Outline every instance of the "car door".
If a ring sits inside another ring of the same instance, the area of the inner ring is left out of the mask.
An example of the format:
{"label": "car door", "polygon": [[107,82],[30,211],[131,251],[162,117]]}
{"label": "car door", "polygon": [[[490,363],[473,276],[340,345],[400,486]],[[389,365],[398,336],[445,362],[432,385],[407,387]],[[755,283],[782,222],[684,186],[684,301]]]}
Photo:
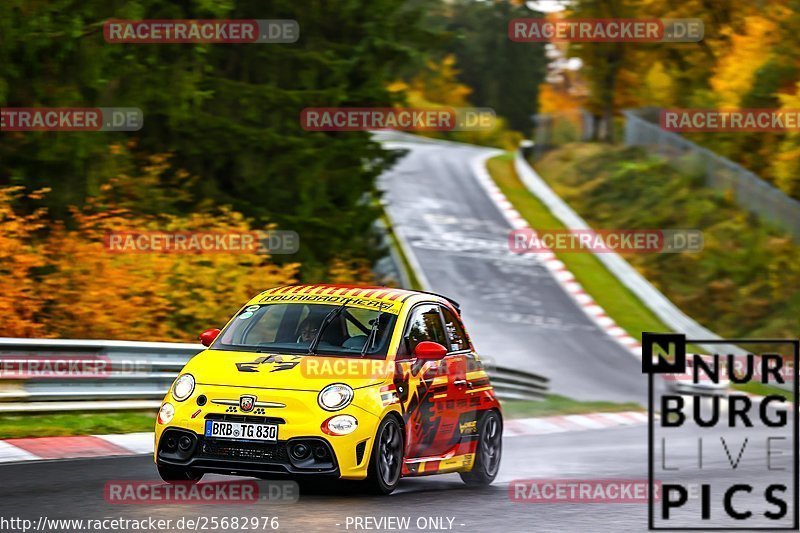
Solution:
{"label": "car door", "polygon": [[431,341],[447,346],[447,338],[438,303],[424,303],[414,306],[404,327],[403,342],[396,361],[395,387],[402,406],[406,429],[406,459],[434,457],[447,452],[448,437],[453,432],[453,421],[447,415],[447,396],[450,385],[445,358],[437,360],[418,360],[413,355],[415,347],[422,341]]}
{"label": "car door", "polygon": [[449,343],[446,357],[448,377],[448,411],[457,425],[457,433],[465,440],[471,440],[472,436],[477,435],[477,420],[482,401],[487,396],[481,392],[489,385],[487,376],[477,356],[474,352],[463,325],[457,313],[447,306],[442,306],[441,310]]}

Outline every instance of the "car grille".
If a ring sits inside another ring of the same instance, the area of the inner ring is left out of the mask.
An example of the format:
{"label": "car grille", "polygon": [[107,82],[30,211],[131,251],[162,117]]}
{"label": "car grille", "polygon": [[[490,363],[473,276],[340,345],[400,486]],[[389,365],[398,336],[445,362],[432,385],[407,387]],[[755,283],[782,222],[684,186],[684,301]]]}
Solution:
{"label": "car grille", "polygon": [[276,461],[284,463],[288,461],[288,453],[284,442],[273,443],[244,443],[220,441],[209,439],[203,442],[200,449],[202,456],[215,458]]}
{"label": "car grille", "polygon": [[357,444],[356,449],[356,465],[360,465],[363,459],[366,445],[366,441],[362,441],[361,443]]}
{"label": "car grille", "polygon": [[210,420],[231,422],[262,423],[275,424],[285,424],[284,418],[263,416],[243,415],[224,414],[216,413],[212,413],[205,416],[205,420]]}

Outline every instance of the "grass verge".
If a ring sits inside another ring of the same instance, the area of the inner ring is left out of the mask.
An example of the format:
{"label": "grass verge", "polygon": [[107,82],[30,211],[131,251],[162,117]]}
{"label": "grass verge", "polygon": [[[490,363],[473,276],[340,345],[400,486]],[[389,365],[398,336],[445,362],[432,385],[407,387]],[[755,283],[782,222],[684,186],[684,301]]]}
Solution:
{"label": "grass verge", "polygon": [[[672,331],[662,322],[591,253],[555,253],[556,257],[566,265],[576,279],[600,306],[624,329],[633,337],[640,340],[643,331],[664,332]],[[519,179],[513,165],[514,155],[507,153],[488,160],[488,170],[497,185],[521,215],[533,228],[546,229],[565,229],[564,225],[553,215],[548,208],[535,197]]]}
{"label": "grass verge", "polygon": [[[587,143],[568,145],[549,153],[535,164],[537,171],[553,190],[595,229],[624,229],[628,230],[683,229],[701,230],[704,244],[698,251],[679,253],[626,253],[624,258],[683,311],[724,338],[796,338],[800,329],[800,246],[784,231],[737,204],[733,191],[718,191],[707,186],[702,170],[677,160],[672,162],[649,155],[641,149]],[[774,351],[775,346],[750,346],[760,352]]]}
{"label": "grass verge", "polygon": [[153,431],[156,417],[156,411],[109,411],[96,413],[69,412],[42,414],[8,414],[0,415],[0,439],[28,437],[63,436],[101,434],[111,434]]}
{"label": "grass verge", "polygon": [[401,261],[400,267],[404,269],[408,277],[411,286],[407,289],[416,290],[424,290],[416,274],[404,252],[403,246],[401,246],[388,216],[384,213],[382,217],[386,230],[390,238],[393,247]]}
{"label": "grass verge", "polygon": [[[772,228],[760,225],[719,193],[708,191],[691,176],[678,174],[664,163],[642,155],[635,150],[589,145],[569,145],[537,162],[537,169],[545,181],[595,228],[619,227],[634,228],[670,227],[684,220],[691,220],[685,226],[703,229],[706,236],[706,249],[700,254],[640,254],[627,258],[652,282],[692,316],[696,316],[726,337],[793,337],[797,330],[794,308],[800,300],[800,291],[775,292],[774,286],[798,285],[792,269],[786,269],[783,255],[790,257],[795,253],[792,244]],[[563,262],[590,295],[630,335],[640,340],[642,331],[671,331],[592,254],[556,252],[556,257]],[[509,200],[533,228],[564,229],[564,225],[520,181],[513,166],[514,154],[508,153],[487,161],[490,175]],[[792,392],[756,383],[732,387],[758,395],[777,394],[793,400]],[[737,256],[743,253],[761,257],[780,252],[780,256],[770,264],[764,260],[747,262],[753,275],[740,266],[744,262]],[[673,198],[675,206],[654,206],[652,198]],[[751,327],[745,329],[736,321],[737,309],[744,314]],[[721,235],[736,242],[734,246],[718,243]],[[771,285],[760,282],[764,272],[769,272]],[[658,194],[647,192],[658,187],[666,188]],[[747,222],[732,235],[730,226],[738,226]],[[744,307],[730,304],[740,298]],[[694,353],[703,353],[695,346],[688,346]],[[742,228],[753,226],[750,236]],[[728,276],[723,282],[715,279],[721,275]],[[719,323],[723,316],[730,323]],[[705,307],[717,308],[710,313]]]}
{"label": "grass verge", "polygon": [[793,391],[784,390],[779,388],[767,385],[757,382],[751,382],[744,384],[736,384],[730,385],[734,388],[741,391],[760,396],[774,395],[784,397],[787,401],[794,402],[794,395]]}
{"label": "grass verge", "polygon": [[544,401],[530,401],[514,400],[502,401],[503,414],[505,419],[524,418],[604,412],[643,411],[643,407],[636,403],[617,403],[601,401],[593,401],[583,402],[557,395],[548,395]]}

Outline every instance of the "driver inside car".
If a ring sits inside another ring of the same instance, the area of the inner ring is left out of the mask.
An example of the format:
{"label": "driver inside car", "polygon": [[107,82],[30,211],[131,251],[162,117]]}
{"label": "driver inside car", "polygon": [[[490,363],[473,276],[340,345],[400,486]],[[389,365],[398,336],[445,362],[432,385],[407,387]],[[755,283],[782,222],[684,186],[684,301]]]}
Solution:
{"label": "driver inside car", "polygon": [[322,320],[321,316],[307,316],[301,323],[298,329],[299,334],[297,340],[298,343],[311,343],[319,330]]}

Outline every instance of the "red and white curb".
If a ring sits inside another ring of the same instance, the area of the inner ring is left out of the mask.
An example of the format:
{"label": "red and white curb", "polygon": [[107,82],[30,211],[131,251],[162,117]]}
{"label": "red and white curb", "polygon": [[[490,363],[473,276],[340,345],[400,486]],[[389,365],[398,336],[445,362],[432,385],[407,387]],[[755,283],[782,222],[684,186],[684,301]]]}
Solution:
{"label": "red and white curb", "polygon": [[112,435],[78,436],[19,438],[0,440],[0,463],[62,459],[137,455],[153,453],[154,434],[150,432]]}
{"label": "red and white curb", "polygon": [[[604,309],[596,303],[572,274],[550,249],[545,249],[541,252],[536,254],[537,259],[548,269],[567,294],[571,296],[588,317],[592,320],[613,339],[637,357],[641,359],[642,349],[640,342],[628,334],[625,330],[618,326],[612,318],[608,316]],[[470,163],[473,173],[481,185],[509,223],[513,229],[529,229],[534,231],[527,222],[506,197],[495,183],[489,174],[486,165],[488,159],[502,153],[498,151],[493,151],[474,157]]]}
{"label": "red and white curb", "polygon": [[[148,432],[111,435],[19,438],[14,439],[0,440],[0,463],[11,463],[50,460],[144,455],[153,454],[154,445],[154,434]],[[541,435],[545,434],[572,431],[578,431],[647,424],[647,415],[641,412],[632,411],[617,413],[602,413],[505,420],[504,425],[504,436],[508,437]]]}
{"label": "red and white curb", "polygon": [[589,414],[557,416],[523,419],[513,419],[504,421],[504,436],[509,437],[543,435],[547,434],[602,429],[626,426],[640,426],[648,423],[647,413],[636,411],[613,413],[593,413]]}

